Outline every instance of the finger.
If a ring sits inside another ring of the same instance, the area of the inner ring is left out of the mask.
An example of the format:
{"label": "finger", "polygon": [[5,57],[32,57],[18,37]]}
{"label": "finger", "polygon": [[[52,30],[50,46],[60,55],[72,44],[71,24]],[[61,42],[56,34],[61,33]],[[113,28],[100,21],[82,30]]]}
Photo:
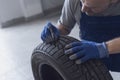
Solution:
{"label": "finger", "polygon": [[45,32],[43,30],[41,34],[41,38],[44,42],[45,38],[45,34],[44,36]]}
{"label": "finger", "polygon": [[59,36],[59,34],[60,34],[58,30],[54,25],[50,24],[49,28],[50,34],[51,37],[53,41],[57,40]]}
{"label": "finger", "polygon": [[46,29],[44,29],[41,35],[42,40],[45,41],[47,37],[48,31],[47,33]]}
{"label": "finger", "polygon": [[65,53],[66,55],[71,54],[73,53],[72,49],[67,49],[69,50],[65,50]]}
{"label": "finger", "polygon": [[[50,30],[46,29],[48,30],[45,30],[45,36],[44,34],[45,38],[46,39],[51,40],[51,37]],[[46,41],[46,40],[45,39],[45,41]]]}
{"label": "finger", "polygon": [[55,39],[55,35],[53,31],[52,27],[53,26],[49,27],[50,35],[53,40]]}
{"label": "finger", "polygon": [[70,56],[69,57],[70,60],[74,60],[77,59],[77,56],[78,55],[74,54]]}
{"label": "finger", "polygon": [[77,64],[81,64],[82,63],[81,59],[79,59],[74,62]]}
{"label": "finger", "polygon": [[65,46],[65,49],[68,49],[72,47],[79,46],[82,44],[79,42],[74,42],[72,43],[71,43]]}
{"label": "finger", "polygon": [[69,59],[72,60],[73,60],[83,57],[84,55],[83,51],[79,51],[79,52],[72,54],[74,55],[69,56]]}
{"label": "finger", "polygon": [[73,53],[79,52],[83,50],[83,47],[81,46],[77,46],[72,48],[71,48]]}
{"label": "finger", "polygon": [[73,54],[78,52],[84,49],[82,48],[84,47],[78,46],[68,49],[65,50],[65,54]]}
{"label": "finger", "polygon": [[86,62],[89,58],[85,56],[86,57],[83,57],[75,61],[76,64],[80,64]]}
{"label": "finger", "polygon": [[47,22],[45,26],[45,28],[46,28],[50,29],[48,28],[53,26],[51,22]]}
{"label": "finger", "polygon": [[50,31],[48,29],[44,29],[43,34],[42,32],[41,37],[43,41],[44,42],[48,43],[51,42],[53,40],[50,34]]}
{"label": "finger", "polygon": [[66,54],[69,54],[76,53],[83,50],[83,47],[81,46],[75,46],[77,47],[73,47],[69,49],[66,49]]}

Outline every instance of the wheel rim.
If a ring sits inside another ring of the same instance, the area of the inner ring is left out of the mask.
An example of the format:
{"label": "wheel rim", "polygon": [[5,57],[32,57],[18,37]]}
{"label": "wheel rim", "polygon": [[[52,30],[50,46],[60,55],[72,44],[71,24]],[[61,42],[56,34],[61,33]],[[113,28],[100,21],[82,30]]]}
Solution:
{"label": "wheel rim", "polygon": [[43,64],[40,68],[39,74],[41,74],[42,79],[45,80],[64,80],[60,74],[52,67],[46,64]]}

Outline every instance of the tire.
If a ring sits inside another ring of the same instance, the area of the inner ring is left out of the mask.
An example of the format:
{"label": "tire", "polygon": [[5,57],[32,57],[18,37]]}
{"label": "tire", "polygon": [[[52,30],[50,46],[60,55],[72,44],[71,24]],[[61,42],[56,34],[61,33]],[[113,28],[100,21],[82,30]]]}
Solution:
{"label": "tire", "polygon": [[65,36],[61,36],[59,40],[53,44],[49,44],[43,43],[37,46],[34,50],[31,58],[31,62],[33,73],[35,80],[113,80],[108,70],[104,64],[99,60],[90,60],[84,63],[79,65],[77,64],[74,63],[76,62],[69,60],[69,59],[67,55],[64,55],[64,48],[66,44],[76,41],[78,41],[78,40],[71,37]]}

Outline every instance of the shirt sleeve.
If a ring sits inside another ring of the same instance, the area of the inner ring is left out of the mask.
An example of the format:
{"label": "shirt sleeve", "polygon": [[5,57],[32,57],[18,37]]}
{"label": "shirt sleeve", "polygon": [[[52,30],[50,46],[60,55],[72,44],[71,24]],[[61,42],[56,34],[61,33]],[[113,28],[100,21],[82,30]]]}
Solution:
{"label": "shirt sleeve", "polygon": [[[62,24],[63,26],[64,24],[65,29],[67,29],[70,33],[71,30],[74,26],[77,21],[76,20],[76,15],[75,17],[76,12],[77,4],[78,6],[78,1],[81,2],[78,0],[65,0],[62,11],[60,18],[58,21],[58,23]],[[79,4],[79,6],[80,6],[80,5]],[[80,10],[79,11],[80,13]],[[78,14],[78,13],[77,12],[77,14]],[[79,16],[80,16],[80,15],[79,14]]]}

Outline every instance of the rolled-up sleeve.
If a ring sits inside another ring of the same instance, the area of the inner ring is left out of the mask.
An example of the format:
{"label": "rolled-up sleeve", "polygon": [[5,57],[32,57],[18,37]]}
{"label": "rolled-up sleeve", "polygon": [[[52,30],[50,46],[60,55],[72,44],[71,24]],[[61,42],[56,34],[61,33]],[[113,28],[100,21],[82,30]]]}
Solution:
{"label": "rolled-up sleeve", "polygon": [[74,7],[75,9],[74,4],[75,0],[65,0],[64,5],[62,11],[62,13],[59,20],[58,19],[58,23],[62,24],[63,26],[64,24],[65,29],[67,29],[70,33],[71,30],[74,26],[76,22],[75,15],[74,17],[75,12],[74,9],[75,11]]}

